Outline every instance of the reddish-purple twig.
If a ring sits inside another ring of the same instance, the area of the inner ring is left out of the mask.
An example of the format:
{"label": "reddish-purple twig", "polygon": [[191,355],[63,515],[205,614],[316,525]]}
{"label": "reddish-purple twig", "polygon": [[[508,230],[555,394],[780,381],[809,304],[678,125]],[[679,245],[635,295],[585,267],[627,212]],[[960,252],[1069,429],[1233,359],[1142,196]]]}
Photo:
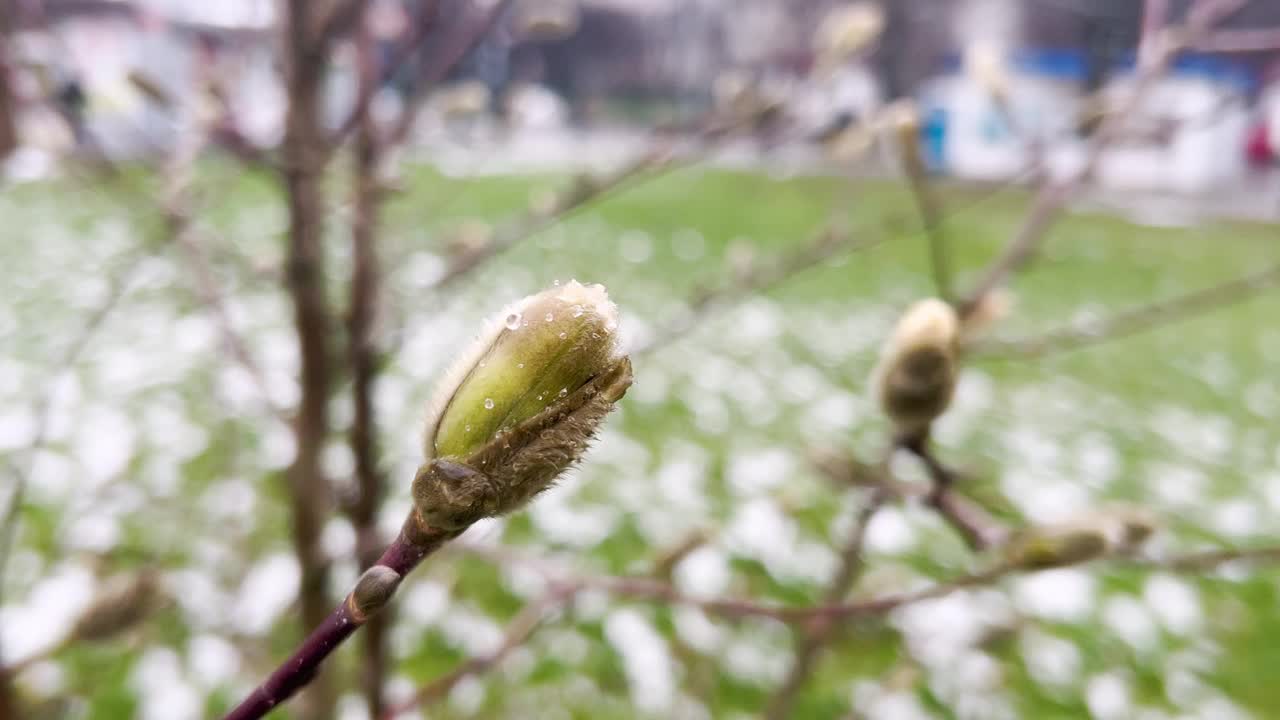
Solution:
{"label": "reddish-purple twig", "polygon": [[458,534],[427,527],[417,512],[413,510],[395,541],[387,548],[374,566],[367,570],[350,594],[344,600],[267,679],[226,716],[224,720],[255,720],[262,717],[289,698],[310,681],[326,658],[372,616],[385,606],[403,578],[427,556]]}

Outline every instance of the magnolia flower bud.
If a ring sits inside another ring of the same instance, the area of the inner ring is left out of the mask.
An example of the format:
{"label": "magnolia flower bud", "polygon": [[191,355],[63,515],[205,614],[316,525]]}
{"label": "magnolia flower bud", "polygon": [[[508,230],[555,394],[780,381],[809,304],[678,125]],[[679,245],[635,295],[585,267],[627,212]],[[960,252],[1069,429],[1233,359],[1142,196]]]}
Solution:
{"label": "magnolia flower bud", "polygon": [[1110,549],[1106,529],[1091,523],[1066,523],[1031,528],[1020,533],[1011,539],[1005,550],[1005,558],[1011,566],[1023,569],[1036,570],[1070,566],[1084,563],[1105,555]]}
{"label": "magnolia flower bud", "polygon": [[882,409],[893,422],[898,436],[904,440],[919,437],[948,406],[954,393],[958,371],[957,345],[960,325],[956,311],[946,302],[932,298],[919,301],[911,306],[902,317],[884,348],[874,376],[874,383]]}
{"label": "magnolia flower bud", "polygon": [[857,2],[834,8],[824,17],[815,34],[814,45],[820,66],[829,67],[844,61],[862,50],[879,36],[885,25],[884,13],[878,4],[871,2]]}
{"label": "magnolia flower bud", "polygon": [[617,311],[601,285],[585,286],[575,282],[528,297],[504,310],[448,375],[432,404],[425,439],[426,462],[419,471],[412,487],[416,506],[430,526],[459,530],[479,519],[511,512],[548,487],[561,473],[580,458],[604,418],[631,383],[630,360],[619,352],[616,334]]}

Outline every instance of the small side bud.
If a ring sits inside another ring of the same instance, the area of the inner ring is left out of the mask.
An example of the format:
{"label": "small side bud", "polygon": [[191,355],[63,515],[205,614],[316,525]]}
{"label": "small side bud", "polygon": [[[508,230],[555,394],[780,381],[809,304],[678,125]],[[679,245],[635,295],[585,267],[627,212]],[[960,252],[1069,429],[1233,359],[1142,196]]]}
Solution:
{"label": "small side bud", "polygon": [[897,100],[884,109],[880,118],[881,126],[885,132],[892,134],[903,163],[913,172],[923,173],[925,169],[920,152],[920,133],[921,123],[919,110],[912,100]]}
{"label": "small side bud", "polygon": [[965,342],[971,342],[982,336],[992,327],[1010,315],[1014,306],[1015,298],[1012,292],[1005,288],[995,288],[978,298],[963,317],[961,331]]}
{"label": "small side bud", "polygon": [[549,42],[561,40],[574,34],[578,29],[581,21],[579,8],[574,0],[531,0],[516,6],[514,27],[518,37],[537,42]]}
{"label": "small side bud", "polygon": [[446,253],[453,258],[468,256],[478,252],[493,242],[493,229],[491,225],[479,220],[470,220],[460,224],[446,242]]}
{"label": "small side bud", "polygon": [[119,576],[109,580],[101,593],[79,617],[72,629],[68,639],[73,642],[102,642],[127,631],[139,624],[163,605],[165,598],[158,574],[153,571],[143,571],[130,576]]}
{"label": "small side bud", "polygon": [[766,121],[781,111],[782,99],[776,91],[748,73],[732,70],[720,74],[714,81],[712,91],[716,112],[727,122],[753,126]]}
{"label": "small side bud", "polygon": [[503,311],[469,354],[463,356],[439,391],[430,411],[425,441],[426,460],[414,481],[415,504],[429,526],[459,530],[479,519],[511,512],[551,485],[555,478],[581,457],[604,418],[629,387],[632,378],[629,360],[617,350],[617,310],[601,286],[586,286],[573,282],[524,299]]}
{"label": "small side bud", "polygon": [[985,90],[999,103],[1006,103],[1009,92],[1009,83],[1004,60],[998,48],[986,43],[974,43],[964,51],[964,62],[965,70],[969,77]]}
{"label": "small side bud", "polygon": [[364,572],[357,582],[348,599],[348,608],[355,623],[362,623],[385,607],[396,590],[402,578],[394,569],[381,565],[374,565]]}
{"label": "small side bud", "polygon": [[1023,569],[1036,570],[1064,567],[1081,564],[1105,555],[1110,549],[1106,528],[1087,523],[1066,523],[1032,528],[1024,531],[1012,538],[1006,547],[1006,559],[1011,566]]}
{"label": "small side bud", "polygon": [[894,424],[896,433],[902,439],[918,438],[947,409],[953,396],[958,374],[958,342],[960,325],[956,311],[946,302],[933,298],[920,301],[911,306],[901,318],[883,349],[873,382],[882,409]]}
{"label": "small side bud", "polygon": [[884,13],[878,4],[865,1],[852,3],[833,8],[825,16],[815,32],[814,47],[819,67],[830,68],[843,63],[869,46],[881,33],[885,25]]}

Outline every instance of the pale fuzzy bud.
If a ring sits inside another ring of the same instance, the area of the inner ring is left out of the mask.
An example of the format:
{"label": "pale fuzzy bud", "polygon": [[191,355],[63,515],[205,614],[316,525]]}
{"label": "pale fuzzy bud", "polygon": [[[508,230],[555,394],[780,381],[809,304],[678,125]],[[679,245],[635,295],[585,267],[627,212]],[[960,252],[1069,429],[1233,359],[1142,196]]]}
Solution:
{"label": "pale fuzzy bud", "polygon": [[460,224],[446,242],[447,253],[451,256],[462,256],[472,254],[492,243],[493,239],[493,227],[484,221],[472,219]]}
{"label": "pale fuzzy bud", "polygon": [[445,376],[429,408],[425,452],[427,459],[442,457],[465,460],[475,450],[559,401],[620,360],[617,333],[617,309],[601,285],[586,286],[573,281],[515,302],[491,319],[469,352],[463,354]]}
{"label": "pale fuzzy bud", "polygon": [[441,113],[446,117],[456,117],[476,115],[483,113],[488,109],[491,101],[491,92],[486,85],[478,81],[466,81],[449,88],[439,91],[437,101]]}
{"label": "pale fuzzy bud", "polygon": [[834,8],[827,13],[815,33],[814,45],[820,67],[829,67],[841,63],[863,50],[879,36],[884,29],[885,19],[883,11],[876,2],[856,2]]}
{"label": "pale fuzzy bud", "polygon": [[1153,535],[1160,525],[1158,517],[1148,509],[1131,504],[1111,504],[1089,510],[1066,521],[1078,525],[1089,525],[1104,533],[1111,548],[1119,550],[1135,550],[1144,543]]}
{"label": "pale fuzzy bud", "polygon": [[982,336],[992,327],[1011,314],[1015,301],[1014,293],[1006,288],[995,288],[985,294],[975,302],[963,318],[962,334],[966,342],[972,341]]}
{"label": "pale fuzzy bud", "polygon": [[581,12],[575,0],[528,0],[517,6],[514,25],[518,36],[528,39],[543,42],[559,40],[568,37],[578,30],[581,20]]}
{"label": "pale fuzzy bud", "polygon": [[824,142],[824,147],[829,156],[834,160],[840,162],[852,162],[860,159],[866,155],[874,145],[876,136],[873,128],[866,124],[856,123],[848,126],[829,136]]}
{"label": "pale fuzzy bud", "polygon": [[739,71],[731,70],[720,74],[714,81],[712,91],[717,112],[727,119],[735,122],[750,123],[758,121],[779,109],[782,101],[774,91],[749,74]]}
{"label": "pale fuzzy bud", "polygon": [[882,130],[892,136],[895,146],[898,150],[903,163],[907,166],[907,170],[915,174],[923,174],[925,170],[923,160],[920,155],[920,141],[919,137],[921,124],[919,109],[913,101],[904,99],[893,102],[882,111],[879,119]]}
{"label": "pale fuzzy bud", "polygon": [[947,409],[953,396],[958,374],[957,347],[960,326],[957,313],[949,304],[941,300],[931,298],[916,302],[904,313],[883,349],[873,382],[882,409],[893,423],[899,437],[905,439],[917,437],[939,416]]}
{"label": "pale fuzzy bud", "polygon": [[1104,556],[1111,548],[1106,527],[1090,522],[1072,522],[1031,528],[1020,532],[1005,545],[1005,558],[1009,565],[1022,569],[1037,570],[1078,565]]}
{"label": "pale fuzzy bud", "polygon": [[428,526],[445,530],[461,530],[480,519],[509,513],[521,507],[539,493],[549,488],[560,475],[582,457],[603,420],[632,383],[630,359],[622,356],[602,373],[551,406],[477,449],[463,463],[446,457],[429,461],[419,469],[412,488],[415,506]]}
{"label": "pale fuzzy bud", "polygon": [[425,437],[425,462],[414,481],[415,504],[431,526],[458,530],[480,518],[510,512],[546,488],[582,455],[602,420],[631,383],[630,361],[618,351],[617,310],[601,285],[583,286],[575,281],[529,297],[504,309],[447,375],[431,405]]}
{"label": "pale fuzzy bud", "polygon": [[1009,83],[1002,54],[998,48],[984,43],[973,43],[966,48],[964,54],[964,62],[966,73],[979,85],[1000,102],[1004,102],[1008,96]]}

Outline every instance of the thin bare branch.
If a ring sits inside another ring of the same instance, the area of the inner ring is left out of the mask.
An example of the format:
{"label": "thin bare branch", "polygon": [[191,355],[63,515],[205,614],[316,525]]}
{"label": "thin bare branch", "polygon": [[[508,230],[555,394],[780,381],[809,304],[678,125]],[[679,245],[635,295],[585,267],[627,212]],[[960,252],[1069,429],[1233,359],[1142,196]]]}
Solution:
{"label": "thin bare branch", "polygon": [[[458,29],[440,53],[424,58],[425,64],[412,94],[405,102],[404,108],[396,123],[386,137],[385,142],[393,146],[402,144],[413,130],[425,98],[467,55],[481,43],[513,4],[513,0],[496,0],[478,19],[471,22],[470,27]],[[464,17],[470,18],[471,13],[460,13]]]}
{"label": "thin bare branch", "polygon": [[650,179],[665,174],[676,167],[677,161],[669,150],[663,149],[643,152],[639,157],[603,178],[594,178],[585,174],[579,176],[572,182],[569,191],[559,194],[550,208],[530,210],[506,222],[495,233],[492,239],[455,257],[440,278],[433,283],[430,289],[438,291],[449,287],[478,268],[486,261],[512,248],[527,238],[564,221],[598,201],[641,179]]}
{"label": "thin bare branch", "polygon": [[376,72],[376,82],[362,82],[357,96],[349,113],[330,138],[328,146],[335,151],[351,133],[361,126],[379,89],[416,53],[420,51],[431,30],[435,25],[442,0],[429,0],[422,7],[406,35],[391,52],[389,59]]}
{"label": "thin bare branch", "polygon": [[994,340],[979,344],[966,354],[978,358],[1014,358],[1037,359],[1056,354],[1089,347],[1147,332],[1238,304],[1280,287],[1280,264],[1213,286],[1126,310],[1109,317],[1081,324],[1054,329],[1034,337],[1012,340]]}
{"label": "thin bare branch", "polygon": [[1280,49],[1280,28],[1258,28],[1254,29],[1221,30],[1210,33],[1195,44],[1196,49],[1205,52],[1232,53],[1269,52]]}
{"label": "thin bare branch", "polygon": [[757,268],[716,288],[703,291],[692,299],[689,314],[660,328],[649,338],[631,350],[633,356],[645,355],[671,343],[689,333],[708,317],[753,295],[765,292],[822,263],[840,255],[873,247],[887,240],[891,234],[888,228],[867,230],[862,233],[853,233],[829,224],[800,246],[762,268]]}
{"label": "thin bare branch", "polygon": [[[792,662],[782,682],[768,703],[764,716],[768,720],[784,720],[791,716],[796,698],[816,668],[822,652],[834,638],[839,625],[836,619],[823,617],[796,628],[798,638]],[[891,493],[883,487],[876,487],[860,510],[841,554],[840,566],[823,594],[824,604],[835,604],[844,602],[852,590],[866,565],[864,547],[867,530],[875,514],[891,497]]]}
{"label": "thin bare branch", "polygon": [[954,293],[950,257],[944,225],[944,215],[942,205],[933,188],[919,150],[917,137],[918,123],[913,121],[898,129],[899,157],[913,197],[920,215],[928,249],[930,271],[938,297],[948,302],[952,302]]}
{"label": "thin bare branch", "polygon": [[203,126],[192,114],[190,125],[181,132],[170,157],[163,170],[164,188],[161,204],[168,227],[169,236],[187,257],[194,275],[197,290],[202,300],[214,318],[228,353],[247,373],[255,385],[264,404],[277,418],[286,419],[286,412],[273,402],[265,376],[241,335],[235,328],[204,247],[210,239],[199,234],[191,199],[192,191],[191,187],[195,161],[208,139],[209,128]]}
{"label": "thin bare branch", "polygon": [[1123,134],[1129,118],[1145,99],[1156,82],[1164,73],[1175,56],[1188,47],[1194,47],[1215,24],[1240,8],[1245,0],[1200,0],[1191,10],[1184,25],[1178,29],[1162,31],[1148,43],[1149,52],[1138,66],[1133,86],[1120,104],[1106,117],[1091,143],[1080,171],[1063,180],[1048,180],[1036,197],[1022,224],[1002,253],[989,267],[960,305],[961,311],[967,314],[973,311],[985,296],[1005,281],[1009,276],[1021,271],[1034,260],[1048,236],[1047,232],[1063,207],[1079,187],[1091,177],[1104,151]]}
{"label": "thin bare branch", "polygon": [[525,643],[544,622],[549,613],[564,603],[572,594],[571,589],[557,588],[529,602],[514,616],[505,629],[502,642],[491,651],[468,659],[449,672],[424,686],[409,699],[385,711],[381,716],[385,720],[389,720],[420,707],[427,706],[445,699],[454,688],[464,679],[486,673],[498,665],[513,651]]}
{"label": "thin bare branch", "polygon": [[809,606],[788,605],[745,598],[710,597],[686,594],[668,582],[645,576],[579,575],[556,563],[518,552],[510,548],[461,543],[453,543],[449,548],[503,564],[519,564],[542,574],[559,587],[601,591],[618,597],[699,608],[709,613],[729,618],[765,618],[787,623],[808,623],[820,618],[831,620],[880,616],[907,605],[944,596],[958,590],[992,584],[1016,571],[1005,565],[998,565],[914,590],[853,602],[825,603]]}
{"label": "thin bare branch", "polygon": [[1168,569],[1176,572],[1193,573],[1201,573],[1218,569],[1225,565],[1241,564],[1260,565],[1271,565],[1280,563],[1280,546],[1273,545],[1238,549],[1229,549],[1194,552],[1149,560],[1141,561],[1141,566]]}
{"label": "thin bare branch", "polygon": [[[27,488],[37,455],[47,442],[52,415],[54,393],[53,382],[74,367],[86,347],[108,317],[127,293],[138,264],[133,264],[123,275],[113,280],[104,299],[93,311],[53,367],[51,379],[36,410],[36,431],[26,451],[26,467],[20,468],[10,459],[10,468],[15,476],[12,488],[7,497],[8,504],[0,521],[0,606],[2,606],[8,560],[16,540]],[[18,717],[17,702],[10,680],[14,673],[5,666],[2,641],[0,643],[0,717]]]}
{"label": "thin bare branch", "polygon": [[914,455],[923,463],[933,483],[933,488],[925,499],[926,503],[937,511],[940,516],[957,530],[972,549],[979,551],[1000,545],[1008,538],[1008,531],[979,506],[958,495],[955,489],[957,475],[937,458],[927,438],[904,443],[902,447]]}

